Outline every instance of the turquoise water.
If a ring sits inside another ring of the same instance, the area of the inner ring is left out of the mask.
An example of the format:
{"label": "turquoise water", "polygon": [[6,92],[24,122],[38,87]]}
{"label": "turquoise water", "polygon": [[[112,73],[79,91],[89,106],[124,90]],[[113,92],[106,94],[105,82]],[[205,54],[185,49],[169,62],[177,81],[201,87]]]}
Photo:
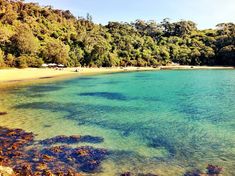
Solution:
{"label": "turquoise water", "polygon": [[88,144],[82,143],[77,145],[90,145],[100,148],[107,148],[111,153],[103,163],[101,171],[95,175],[117,175],[124,172],[129,171],[135,174],[140,173],[150,173],[162,175],[183,175],[187,170],[199,169],[204,172],[207,164],[212,164],[222,166],[224,175],[235,175],[235,70],[198,70],[196,71],[167,71],[145,72],[122,73],[75,78],[40,84],[35,84],[22,87],[17,87],[7,92],[1,90],[1,106],[10,113],[0,118],[0,125],[15,128],[21,128],[38,134],[37,139],[43,139],[63,134],[68,135],[80,134],[85,135],[99,136],[104,138],[104,142],[97,144]]}

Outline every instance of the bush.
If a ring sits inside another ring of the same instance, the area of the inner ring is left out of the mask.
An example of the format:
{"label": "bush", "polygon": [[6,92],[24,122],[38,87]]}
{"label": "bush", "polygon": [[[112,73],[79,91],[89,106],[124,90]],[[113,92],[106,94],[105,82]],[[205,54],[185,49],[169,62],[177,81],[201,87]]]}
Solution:
{"label": "bush", "polygon": [[28,59],[26,55],[23,55],[17,58],[17,64],[19,68],[27,68],[28,66],[27,61]]}
{"label": "bush", "polygon": [[16,60],[15,56],[11,55],[13,54],[8,54],[5,60],[5,64],[9,67],[15,67],[16,65]]}
{"label": "bush", "polygon": [[39,68],[44,63],[42,59],[40,58],[38,58],[34,56],[23,55],[19,57],[18,56],[17,62],[18,60],[18,67],[20,68],[35,67]]}
{"label": "bush", "polygon": [[5,67],[4,57],[4,53],[0,48],[0,67]]}
{"label": "bush", "polygon": [[38,67],[36,68],[42,67],[40,66],[44,63],[42,59],[40,58],[39,58],[32,56],[28,56],[27,59],[27,63],[28,67]]}

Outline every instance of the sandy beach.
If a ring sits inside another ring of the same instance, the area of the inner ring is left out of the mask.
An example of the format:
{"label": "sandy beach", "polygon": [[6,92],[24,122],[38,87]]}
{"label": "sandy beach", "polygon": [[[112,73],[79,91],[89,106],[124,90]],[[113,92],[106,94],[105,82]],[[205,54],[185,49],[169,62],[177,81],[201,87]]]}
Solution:
{"label": "sandy beach", "polygon": [[50,68],[42,69],[44,68],[36,68],[16,69],[17,68],[11,69],[0,69],[0,84],[8,83],[25,82],[35,80],[39,80],[62,77],[73,76],[88,75],[93,74],[112,73],[119,72],[138,71],[159,70],[159,68],[144,67],[140,68],[136,67],[132,67],[122,68],[117,67],[115,68],[78,68],[78,72],[75,72],[76,68],[66,68],[59,70],[54,69]]}
{"label": "sandy beach", "polygon": [[0,84],[9,83],[24,82],[36,80],[42,80],[46,79],[63,77],[72,76],[92,75],[92,74],[113,73],[118,72],[139,71],[144,71],[165,70],[173,70],[171,69],[177,70],[206,69],[235,69],[232,67],[218,67],[198,66],[162,66],[157,68],[147,67],[132,67],[122,68],[118,67],[112,68],[78,68],[78,72],[75,72],[76,68],[67,68],[60,70],[53,69],[47,68],[46,69],[42,68],[36,68],[16,69],[17,68],[11,69],[0,69]]}

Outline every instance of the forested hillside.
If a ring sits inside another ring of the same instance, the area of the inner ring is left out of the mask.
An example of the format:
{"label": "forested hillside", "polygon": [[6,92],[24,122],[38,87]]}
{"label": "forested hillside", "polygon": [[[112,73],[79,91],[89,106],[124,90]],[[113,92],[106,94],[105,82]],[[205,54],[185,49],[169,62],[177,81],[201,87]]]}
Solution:
{"label": "forested hillside", "polygon": [[195,23],[191,21],[182,21],[171,23],[167,18],[161,22],[138,20],[132,23],[110,22],[105,26],[92,23],[92,18],[88,14],[87,18],[75,17],[69,11],[65,11],[54,9],[50,6],[42,7],[34,3],[24,3],[23,1],[9,0],[0,0],[0,67],[39,67],[43,63],[60,63],[69,66],[111,67],[112,66],[153,66],[164,65],[173,62],[192,65],[231,65],[235,66],[235,24],[231,23],[222,23],[217,25],[216,29],[198,30]]}

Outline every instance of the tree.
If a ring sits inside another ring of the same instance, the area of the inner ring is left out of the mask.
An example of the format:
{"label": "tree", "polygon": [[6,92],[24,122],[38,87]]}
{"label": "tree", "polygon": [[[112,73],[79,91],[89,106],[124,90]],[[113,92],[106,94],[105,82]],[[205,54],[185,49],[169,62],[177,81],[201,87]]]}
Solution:
{"label": "tree", "polygon": [[17,20],[18,16],[17,12],[13,9],[12,10],[12,6],[10,4],[5,11],[6,12],[2,14],[2,16],[1,20],[4,24],[8,24],[12,25],[14,22],[15,21]]}
{"label": "tree", "polygon": [[3,47],[4,45],[5,47],[6,43],[10,42],[10,38],[12,37],[14,33],[10,25],[4,25],[0,23],[0,43]]}
{"label": "tree", "polygon": [[58,9],[54,9],[50,6],[42,7],[35,3],[26,3],[22,0],[0,0],[0,48],[4,54],[5,64],[9,66],[38,66],[43,62],[52,62],[65,64],[67,66],[90,66],[94,67],[107,66],[132,66],[151,66],[164,65],[173,62],[179,62],[180,64],[205,65],[234,65],[233,63],[235,40],[235,23],[224,23],[218,24],[216,29],[212,29],[198,30],[195,23],[191,21],[183,20],[175,22],[165,18],[160,24],[153,20],[147,21],[139,19],[132,23],[120,22],[110,22],[106,25],[96,24],[92,22],[92,18],[89,14],[85,17],[75,18],[70,11],[66,11]]}
{"label": "tree", "polygon": [[51,38],[48,38],[45,45],[43,48],[42,55],[43,53],[44,60],[48,63],[52,63],[63,64],[67,65],[67,61],[69,57],[69,51],[70,49],[68,45],[63,44],[60,40]]}
{"label": "tree", "polygon": [[16,60],[14,56],[11,54],[7,54],[7,56],[5,60],[5,64],[10,67],[14,67],[18,65],[16,65]]}
{"label": "tree", "polygon": [[70,61],[68,66],[81,66],[82,63],[84,63],[84,52],[81,48],[77,47],[74,48],[70,50],[69,56],[71,60],[72,61]]}
{"label": "tree", "polygon": [[174,29],[172,30],[174,30],[173,34],[177,36],[183,36],[189,34],[193,31],[196,31],[197,29],[196,24],[194,22],[190,21],[186,21],[182,20],[182,21],[174,23],[173,22]]}
{"label": "tree", "polygon": [[27,61],[28,59],[26,55],[23,55],[17,58],[17,64],[19,68],[27,68],[28,66]]}
{"label": "tree", "polygon": [[168,18],[167,18],[163,19],[163,21],[161,22],[161,26],[163,30],[164,35],[168,37],[174,34],[174,26],[171,22],[170,24],[170,19]]}
{"label": "tree", "polygon": [[37,38],[33,35],[32,31],[27,25],[23,24],[17,26],[17,32],[13,38],[13,42],[17,43],[16,44],[17,50],[18,48],[18,53],[25,54],[36,54],[38,52],[39,48],[39,42]]}
{"label": "tree", "polygon": [[191,60],[191,65],[200,65],[201,63],[200,56],[201,58],[200,48],[194,47],[196,48],[192,48],[190,56]]}
{"label": "tree", "polygon": [[86,18],[87,21],[92,22],[92,17],[88,12]]}
{"label": "tree", "polygon": [[231,23],[221,23],[216,25],[218,33],[220,34],[218,35],[235,35],[235,24]]}
{"label": "tree", "polygon": [[219,58],[220,58],[218,62],[220,63],[218,64],[227,65],[231,65],[235,66],[235,46],[233,45],[228,45],[230,46],[226,46],[220,49],[219,54]]}

